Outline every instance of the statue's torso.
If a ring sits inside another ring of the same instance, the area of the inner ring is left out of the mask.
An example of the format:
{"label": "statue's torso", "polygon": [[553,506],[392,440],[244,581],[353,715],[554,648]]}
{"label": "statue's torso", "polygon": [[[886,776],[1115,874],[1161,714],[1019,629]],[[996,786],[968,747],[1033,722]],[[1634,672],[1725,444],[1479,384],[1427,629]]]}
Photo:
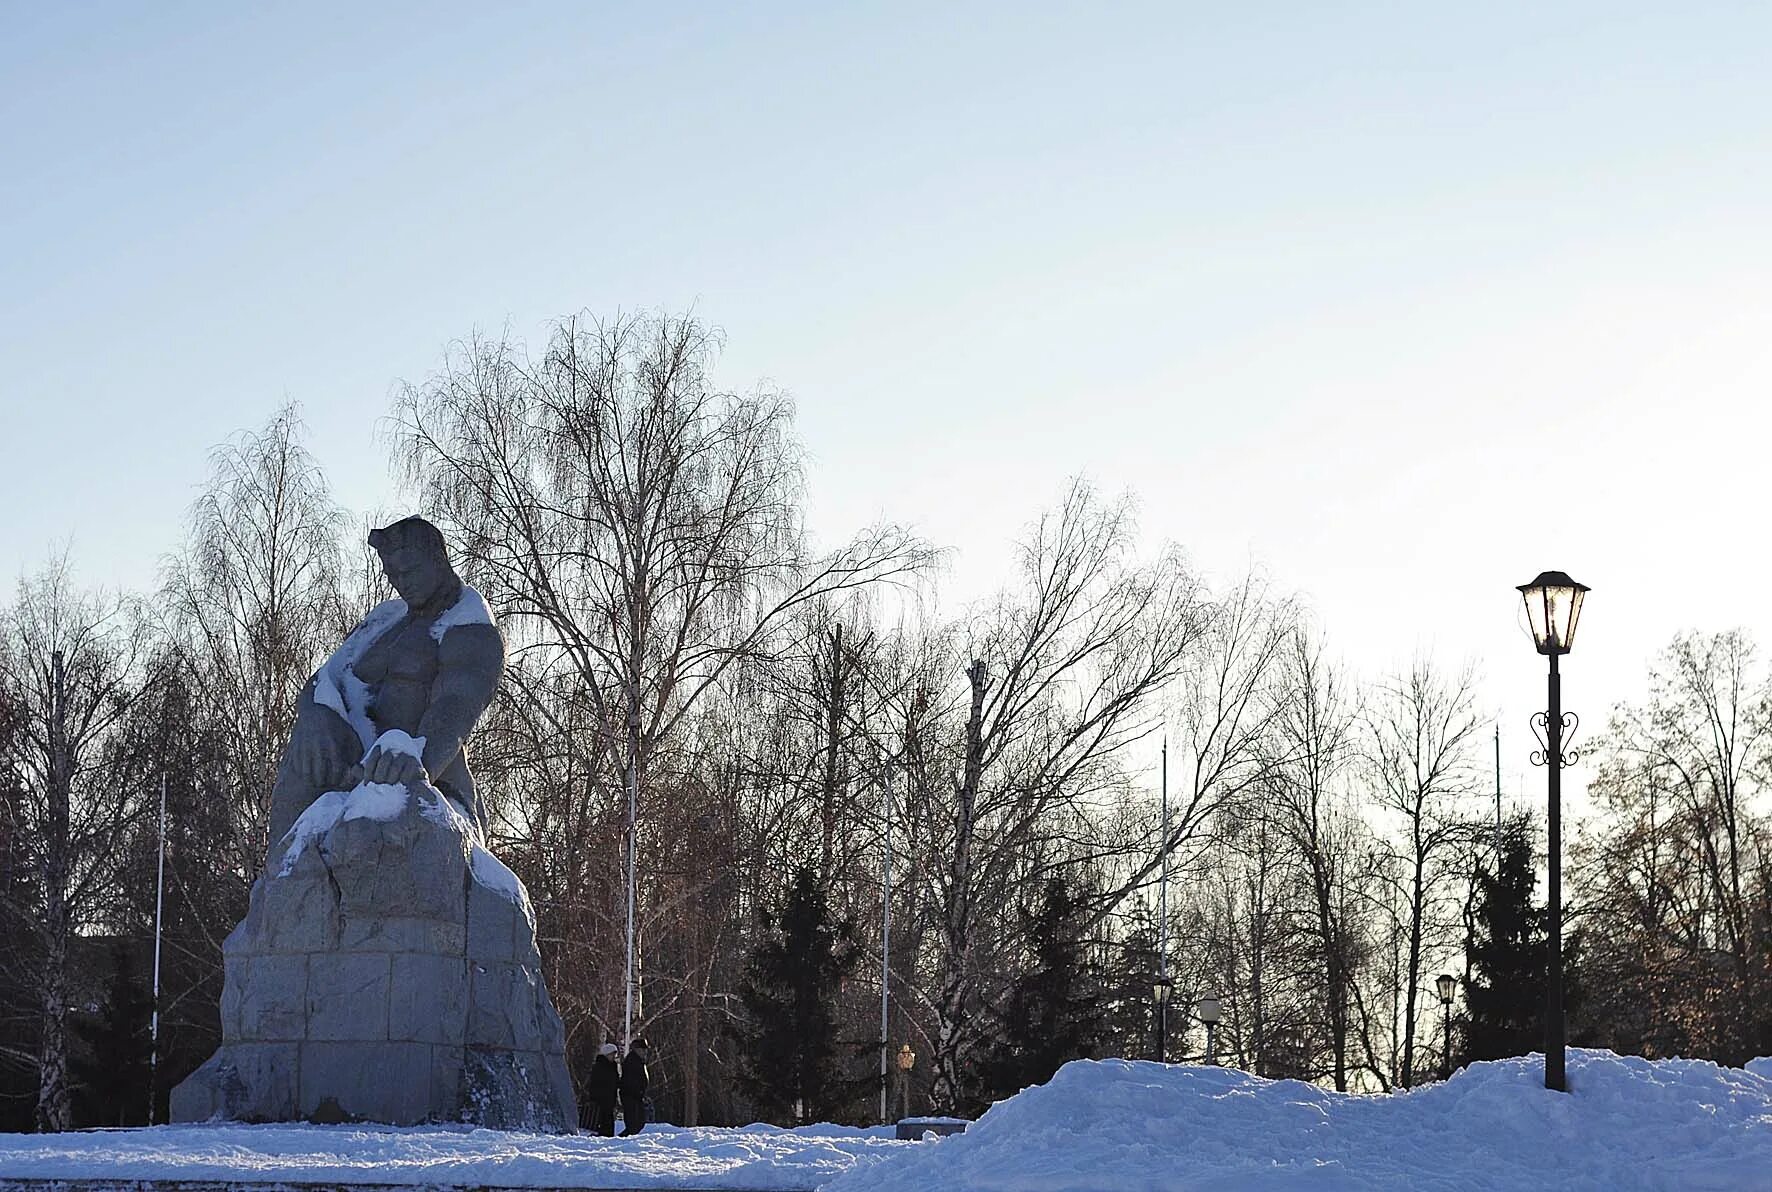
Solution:
{"label": "statue's torso", "polygon": [[407,617],[381,635],[350,668],[370,690],[369,715],[378,733],[397,728],[416,735],[427,708],[439,667],[439,645],[431,633],[434,616]]}

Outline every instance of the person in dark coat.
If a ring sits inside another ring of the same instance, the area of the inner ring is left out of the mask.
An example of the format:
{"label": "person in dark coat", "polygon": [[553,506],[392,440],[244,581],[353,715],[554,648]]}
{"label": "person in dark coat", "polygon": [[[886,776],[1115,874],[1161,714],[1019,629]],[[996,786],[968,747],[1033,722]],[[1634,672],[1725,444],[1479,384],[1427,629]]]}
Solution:
{"label": "person in dark coat", "polygon": [[615,1116],[618,1093],[619,1071],[616,1059],[619,1050],[613,1042],[605,1042],[594,1059],[586,1090],[590,1108],[592,1132],[608,1137],[615,1134]]}
{"label": "person in dark coat", "polygon": [[642,1039],[633,1041],[621,1066],[619,1089],[624,1122],[623,1137],[639,1133],[646,1123],[646,1095],[649,1079],[646,1064],[648,1049],[646,1042]]}

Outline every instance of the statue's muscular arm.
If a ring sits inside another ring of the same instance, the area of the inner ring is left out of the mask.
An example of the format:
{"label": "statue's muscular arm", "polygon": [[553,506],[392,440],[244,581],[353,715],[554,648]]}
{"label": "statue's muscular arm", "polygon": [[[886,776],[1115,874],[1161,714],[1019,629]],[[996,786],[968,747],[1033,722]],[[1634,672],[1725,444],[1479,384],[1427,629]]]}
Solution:
{"label": "statue's muscular arm", "polygon": [[455,761],[475,724],[493,698],[505,667],[505,648],[501,633],[492,625],[472,624],[455,626],[444,635],[439,652],[439,668],[425,715],[421,719],[419,735],[425,738],[423,763],[427,774],[438,775]]}

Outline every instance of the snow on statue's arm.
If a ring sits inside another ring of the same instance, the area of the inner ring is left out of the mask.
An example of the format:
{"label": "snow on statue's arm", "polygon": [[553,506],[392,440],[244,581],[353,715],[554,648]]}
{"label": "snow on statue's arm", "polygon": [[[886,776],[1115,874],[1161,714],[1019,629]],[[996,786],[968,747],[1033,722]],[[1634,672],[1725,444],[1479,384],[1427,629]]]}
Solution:
{"label": "snow on statue's arm", "polygon": [[422,760],[426,773],[434,777],[446,771],[458,758],[467,737],[494,696],[505,666],[505,648],[502,636],[494,625],[485,623],[460,623],[450,626],[439,642],[439,666],[426,712],[421,719],[417,735],[425,741]]}

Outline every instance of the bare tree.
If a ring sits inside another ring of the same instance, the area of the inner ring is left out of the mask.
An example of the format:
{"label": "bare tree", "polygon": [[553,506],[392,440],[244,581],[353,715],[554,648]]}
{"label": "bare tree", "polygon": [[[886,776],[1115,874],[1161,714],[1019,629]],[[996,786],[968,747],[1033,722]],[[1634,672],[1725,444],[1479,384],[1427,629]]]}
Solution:
{"label": "bare tree", "polygon": [[1436,942],[1435,934],[1443,924],[1442,895],[1453,873],[1444,862],[1468,827],[1459,814],[1459,801],[1475,791],[1474,749],[1481,724],[1475,711],[1475,673],[1468,667],[1453,675],[1443,675],[1425,658],[1416,660],[1407,674],[1395,676],[1380,685],[1366,715],[1366,742],[1377,808],[1392,818],[1397,841],[1395,851],[1405,871],[1407,958],[1403,976],[1401,1086],[1413,1086],[1416,1025],[1424,947]]}
{"label": "bare tree", "polygon": [[[736,395],[716,389],[708,375],[718,340],[692,316],[624,316],[605,321],[574,317],[557,325],[539,361],[508,340],[459,343],[430,380],[403,390],[395,404],[399,453],[426,505],[459,544],[464,568],[514,626],[517,654],[539,653],[537,666],[513,668],[513,680],[570,674],[595,726],[596,769],[624,789],[631,824],[642,823],[656,766],[687,715],[733,664],[757,652],[788,613],[808,602],[909,575],[927,556],[910,534],[882,526],[821,557],[809,551],[800,527],[800,451],[791,434],[791,403],[775,392]],[[625,840],[631,859],[638,851],[635,830]]]}
{"label": "bare tree", "polygon": [[1764,805],[1765,780],[1772,771],[1772,686],[1758,664],[1752,642],[1740,630],[1679,636],[1651,667],[1649,698],[1641,705],[1621,705],[1599,747],[1600,764],[1589,789],[1609,813],[1578,845],[1576,871],[1583,894],[1582,922],[1587,964],[1604,973],[1599,1014],[1612,1045],[1664,1054],[1696,1054],[1739,1063],[1761,1050],[1766,961],[1772,898],[1767,879],[1772,829]]}
{"label": "bare tree", "polygon": [[1056,511],[1040,520],[1021,549],[1021,591],[998,599],[971,620],[961,642],[966,687],[953,782],[948,792],[925,791],[946,805],[946,829],[938,839],[946,864],[926,870],[941,922],[942,970],[935,998],[935,1102],[950,1110],[963,1099],[961,1071],[974,1038],[976,918],[981,895],[1000,907],[1012,904],[1005,891],[1039,879],[1056,862],[1088,861],[1101,850],[1090,830],[1090,809],[1125,789],[1124,752],[1158,728],[1162,695],[1183,674],[1210,620],[1198,583],[1180,555],[1171,548],[1147,565],[1131,559],[1134,525],[1129,502],[1102,503],[1085,483],[1076,482]]}
{"label": "bare tree", "polygon": [[1306,908],[1297,927],[1316,966],[1315,982],[1326,1012],[1333,1082],[1338,1092],[1348,1089],[1350,1016],[1359,953],[1357,916],[1350,916],[1347,889],[1358,877],[1363,841],[1357,814],[1348,806],[1342,780],[1355,758],[1358,709],[1345,677],[1322,656],[1321,645],[1300,628],[1291,634],[1280,714],[1274,718],[1270,738],[1272,757],[1265,772],[1263,810],[1285,841]]}
{"label": "bare tree", "polygon": [[12,826],[34,853],[39,903],[32,908],[10,908],[15,918],[25,909],[36,934],[42,1021],[37,1061],[39,1081],[36,1123],[45,1132],[72,1127],[67,1024],[69,943],[74,932],[98,913],[121,857],[120,843],[143,804],[142,776],[123,767],[128,754],[108,747],[146,685],[142,674],[143,636],[125,601],[78,590],[65,555],[22,582],[0,628],[0,691],[14,731],[0,737],[1,760],[21,797],[8,811],[25,821]]}
{"label": "bare tree", "polygon": [[294,405],[285,405],[259,431],[242,433],[212,453],[210,479],[191,511],[189,539],[182,552],[167,561],[162,597],[170,634],[193,678],[194,716],[222,742],[217,779],[228,790],[240,821],[223,863],[249,876],[265,854],[270,795],[302,686],[349,624],[339,588],[341,512],[331,499],[322,472],[301,443],[303,428]]}

